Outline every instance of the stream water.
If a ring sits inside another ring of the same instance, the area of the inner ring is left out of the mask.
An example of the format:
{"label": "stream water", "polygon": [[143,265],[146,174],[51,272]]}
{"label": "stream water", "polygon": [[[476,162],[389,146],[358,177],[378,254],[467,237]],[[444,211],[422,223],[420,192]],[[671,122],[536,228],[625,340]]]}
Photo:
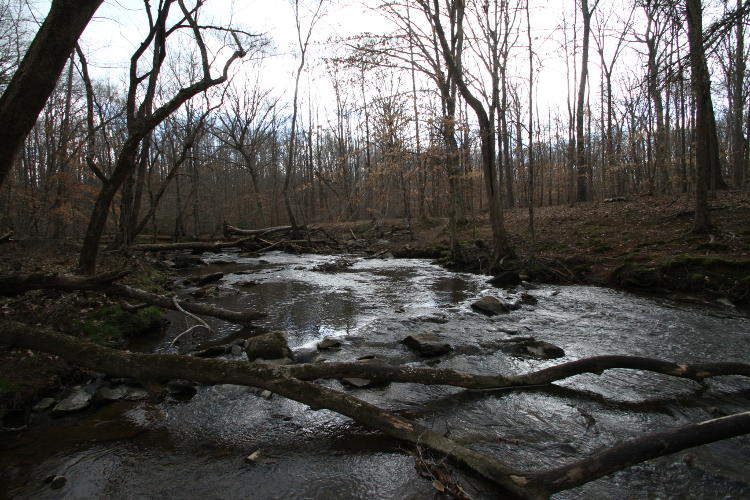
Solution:
{"label": "stream water", "polygon": [[[219,253],[208,260],[233,262],[202,267],[197,273],[225,272],[216,295],[207,300],[227,308],[268,312],[260,326],[288,332],[290,347],[300,356],[316,356],[315,344],[327,335],[342,340],[341,350],[320,352],[319,358],[341,362],[372,354],[390,363],[423,366],[428,362],[398,342],[411,333],[435,333],[455,347],[437,366],[475,373],[520,373],[587,356],[606,354],[643,355],[681,361],[747,361],[750,350],[750,319],[744,314],[699,308],[593,287],[540,286],[530,291],[540,303],[492,319],[471,311],[470,304],[483,294],[509,294],[485,284],[486,277],[447,271],[424,260],[355,259],[354,265],[336,274],[312,269],[337,257],[272,253],[259,259]],[[0,446],[0,498],[172,498],[347,499],[434,498],[432,483],[417,474],[409,447],[355,425],[348,419],[328,411],[316,411],[280,397],[262,398],[254,388],[222,385],[201,387],[190,401],[120,402],[81,414],[41,422]],[[363,389],[344,387],[338,380],[324,383],[377,405],[402,412],[468,446],[521,469],[538,470],[573,461],[633,436],[750,409],[750,380],[727,376],[701,384],[638,371],[613,370],[601,375],[578,376],[547,388],[483,393],[409,384]],[[559,499],[750,498],[750,438],[739,437],[648,462],[555,496]],[[516,358],[498,349],[498,342],[518,334],[550,342],[565,349],[565,358],[546,361]],[[168,333],[141,349],[175,353],[191,345],[170,346],[173,338],[185,329],[185,318],[175,314]],[[196,331],[189,339],[192,346],[239,332],[235,326],[215,320],[216,338]],[[476,498],[494,498],[489,487],[474,477],[461,477],[465,489]],[[54,491],[43,479],[51,475],[65,475],[66,485]],[[244,457],[259,449],[262,457],[254,464],[245,463]]]}

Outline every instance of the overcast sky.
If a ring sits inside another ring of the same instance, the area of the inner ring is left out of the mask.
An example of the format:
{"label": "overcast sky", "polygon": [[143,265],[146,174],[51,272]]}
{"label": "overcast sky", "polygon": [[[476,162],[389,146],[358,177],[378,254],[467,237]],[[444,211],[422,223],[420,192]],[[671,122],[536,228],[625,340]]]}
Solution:
{"label": "overcast sky", "polygon": [[[289,94],[295,67],[296,37],[293,11],[289,0],[207,0],[202,17],[203,22],[226,26],[231,24],[253,32],[265,33],[274,43],[270,55],[263,64],[262,73],[264,83],[274,88],[277,94]],[[130,54],[145,33],[146,23],[142,0],[106,0],[84,33],[82,44],[88,53],[93,75],[97,78],[109,79],[115,82],[124,81]],[[572,24],[572,14],[575,4],[574,0],[531,0],[532,29],[534,48],[537,53],[535,64],[539,105],[544,115],[550,106],[565,111],[568,87],[573,88],[567,77],[559,27],[563,18],[563,6],[568,10],[568,22]],[[322,68],[322,57],[331,55],[331,47],[325,42],[332,38],[354,35],[363,31],[382,32],[389,30],[388,24],[379,14],[365,7],[363,2],[374,6],[378,0],[328,0],[325,15],[315,28],[307,73],[302,81],[311,82],[311,98],[327,107],[331,97],[331,85]],[[518,80],[526,80],[528,73],[526,36],[524,31],[519,39],[509,74]],[[627,2],[619,0],[601,0],[597,14],[599,19],[608,18],[614,27],[618,20],[627,15]],[[599,82],[599,59],[592,39],[590,59],[590,90],[592,103],[598,102]],[[630,55],[624,55],[617,71],[642,73],[642,64],[631,50]],[[48,1],[37,0],[41,18],[49,6]],[[608,53],[615,42],[609,40],[606,45]],[[521,29],[525,30],[525,17],[520,22]],[[307,89],[303,89],[303,96],[307,96]]]}

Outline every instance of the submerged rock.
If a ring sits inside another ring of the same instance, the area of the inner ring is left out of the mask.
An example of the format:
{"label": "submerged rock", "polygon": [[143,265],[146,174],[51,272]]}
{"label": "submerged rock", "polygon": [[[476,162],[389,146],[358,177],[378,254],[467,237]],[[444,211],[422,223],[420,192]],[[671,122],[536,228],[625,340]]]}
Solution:
{"label": "submerged rock", "polygon": [[259,358],[266,360],[273,360],[283,358],[288,358],[291,354],[288,344],[286,333],[281,331],[275,331],[254,337],[249,338],[246,343],[245,351],[249,361],[253,361]]}
{"label": "submerged rock", "polygon": [[93,395],[82,387],[78,386],[73,388],[73,391],[65,398],[58,403],[53,409],[53,413],[60,414],[79,411],[88,407],[91,402]]}
{"label": "submerged rock", "polygon": [[407,337],[401,341],[404,344],[408,347],[417,351],[420,355],[428,357],[440,356],[449,352],[453,349],[451,345],[447,343],[439,336],[432,334],[415,334]]}
{"label": "submerged rock", "polygon": [[343,257],[334,261],[322,263],[313,267],[311,271],[322,272],[338,272],[342,271],[351,267],[355,264],[355,261]]}
{"label": "submerged rock", "polygon": [[483,314],[490,316],[509,313],[513,309],[512,305],[495,297],[489,296],[484,296],[472,304],[471,305],[472,309]]}

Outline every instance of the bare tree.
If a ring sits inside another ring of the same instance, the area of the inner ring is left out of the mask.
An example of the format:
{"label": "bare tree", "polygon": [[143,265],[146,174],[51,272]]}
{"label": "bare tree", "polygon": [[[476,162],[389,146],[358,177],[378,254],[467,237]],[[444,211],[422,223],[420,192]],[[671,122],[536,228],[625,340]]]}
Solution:
{"label": "bare tree", "polygon": [[[126,108],[128,135],[120,150],[112,173],[103,183],[92,212],[79,258],[79,271],[84,274],[94,273],[100,239],[105,227],[111,203],[120,187],[133,174],[137,164],[136,159],[144,140],[159,124],[191,98],[227,80],[229,70],[233,62],[245,55],[238,36],[234,34],[233,38],[239,47],[226,59],[221,75],[215,78],[211,74],[211,64],[208,50],[203,39],[202,30],[196,20],[196,14],[203,2],[198,1],[192,9],[187,8],[183,0],[177,0],[181,11],[178,22],[171,26],[167,25],[170,9],[176,0],[164,0],[153,13],[149,1],[144,1],[149,24],[148,34],[132,56],[129,71],[130,77]],[[202,77],[177,91],[173,97],[154,109],[154,100],[158,86],[160,73],[167,53],[167,38],[184,27],[189,28],[200,53]],[[151,48],[152,59],[148,69],[144,73],[139,70],[140,62]]]}
{"label": "bare tree", "polygon": [[4,124],[0,130],[0,187],[3,184],[17,154],[48,98],[54,89],[57,81],[79,37],[103,0],[54,0],[47,16],[0,99],[0,123]]}
{"label": "bare tree", "polygon": [[588,64],[591,27],[591,18],[600,0],[595,0],[590,9],[588,0],[580,0],[581,11],[583,20],[583,34],[580,75],[576,106],[576,158],[575,162],[577,171],[577,201],[585,201],[590,198],[589,185],[589,173],[591,166],[588,164],[584,130],[584,109],[586,98],[586,88],[588,81]]}
{"label": "bare tree", "polygon": [[[490,222],[492,229],[492,241],[493,255],[496,260],[514,253],[508,240],[504,224],[502,194],[498,185],[496,166],[495,139],[493,118],[484,105],[468,85],[460,61],[454,58],[444,29],[438,0],[418,0],[438,36],[442,55],[450,73],[455,80],[458,89],[464,99],[475,113],[479,123],[481,147],[482,167],[490,215]],[[463,30],[463,22],[465,15],[465,5],[463,0],[453,0],[448,2],[448,12],[452,27],[455,24],[455,30]],[[492,74],[493,78],[497,78],[497,74]]]}

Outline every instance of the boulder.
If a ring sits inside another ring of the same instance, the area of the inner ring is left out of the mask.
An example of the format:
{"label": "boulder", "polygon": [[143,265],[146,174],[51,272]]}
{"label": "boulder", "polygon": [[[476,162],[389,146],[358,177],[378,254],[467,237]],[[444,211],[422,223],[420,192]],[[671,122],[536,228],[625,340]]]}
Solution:
{"label": "boulder", "polygon": [[330,337],[326,337],[318,343],[316,348],[319,350],[324,350],[337,349],[341,347],[341,342],[337,339]]}
{"label": "boulder", "polygon": [[490,316],[501,314],[507,314],[512,310],[511,305],[492,296],[484,296],[472,304],[471,305],[472,309],[483,314]]}
{"label": "boulder", "polygon": [[521,278],[518,272],[514,271],[504,271],[491,278],[488,283],[496,287],[504,288],[508,287],[512,287],[516,286],[521,283]]}
{"label": "boulder", "polygon": [[415,350],[421,355],[427,357],[433,357],[445,354],[451,351],[452,347],[439,336],[432,334],[415,334],[407,337],[401,341],[404,344],[408,347]]}
{"label": "boulder", "polygon": [[249,338],[246,344],[245,351],[250,362],[260,358],[267,360],[273,360],[281,358],[288,358],[291,354],[288,344],[286,333],[281,331],[276,331]]}
{"label": "boulder", "polygon": [[88,407],[93,397],[93,395],[82,387],[77,385],[68,396],[55,405],[52,412],[58,414],[73,412],[81,410]]}

